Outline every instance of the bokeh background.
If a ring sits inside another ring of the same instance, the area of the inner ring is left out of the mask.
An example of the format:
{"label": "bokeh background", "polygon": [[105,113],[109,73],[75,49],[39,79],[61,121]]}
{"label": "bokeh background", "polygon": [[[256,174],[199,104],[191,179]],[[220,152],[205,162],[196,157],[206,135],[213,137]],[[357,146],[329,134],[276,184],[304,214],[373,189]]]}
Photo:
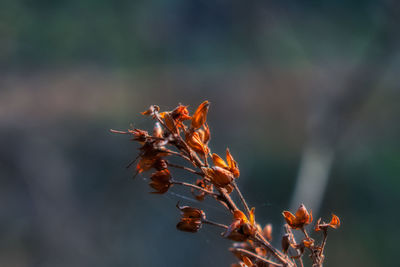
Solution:
{"label": "bokeh background", "polygon": [[195,235],[174,230],[179,216],[175,202],[203,207],[214,220],[229,223],[230,217],[212,201],[197,204],[190,195],[175,187],[163,196],[149,194],[148,173],[131,180],[133,171],[124,168],[137,154],[137,147],[124,136],[110,134],[109,129],[127,129],[131,123],[136,127],[151,130],[152,122],[138,114],[153,103],[165,110],[171,110],[179,103],[187,104],[192,112],[203,100],[210,100],[209,124],[212,130],[211,149],[222,155],[227,145],[239,163],[242,175],[238,181],[250,205],[256,207],[256,218],[263,224],[270,222],[274,225],[274,241],[279,247],[282,221],[281,210],[295,208],[302,202],[327,221],[333,211],[342,219],[342,227],[328,237],[326,266],[394,266],[398,259],[400,179],[400,83],[399,4],[394,1],[312,1],[158,0],[133,1],[87,0],[52,1],[44,0],[1,0],[0,5],[0,266],[14,267],[43,266],[227,266],[236,261],[227,249],[231,242],[219,237],[220,230],[205,227]]}

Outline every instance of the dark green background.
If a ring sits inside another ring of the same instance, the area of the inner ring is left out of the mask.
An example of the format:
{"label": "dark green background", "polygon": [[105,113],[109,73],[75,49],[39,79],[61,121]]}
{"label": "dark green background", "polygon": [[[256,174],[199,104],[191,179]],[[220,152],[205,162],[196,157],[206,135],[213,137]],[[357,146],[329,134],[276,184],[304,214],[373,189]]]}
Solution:
{"label": "dark green background", "polygon": [[[196,236],[174,230],[179,215],[175,205],[178,199],[185,204],[198,205],[206,210],[209,218],[229,224],[230,218],[212,200],[199,205],[179,195],[191,196],[177,187],[162,196],[148,194],[147,174],[131,181],[132,171],[124,168],[136,154],[136,148],[126,137],[109,134],[108,128],[125,129],[132,123],[138,128],[152,129],[151,121],[138,115],[151,104],[157,104],[164,110],[170,110],[179,103],[188,104],[191,111],[205,99],[211,100],[209,119],[212,137],[210,146],[215,153],[222,154],[228,145],[242,172],[239,183],[250,205],[256,207],[256,218],[262,223],[273,222],[275,242],[279,246],[282,221],[281,211],[289,207],[303,149],[307,142],[310,117],[319,115],[314,106],[324,105],[315,95],[324,98],[350,90],[349,86],[376,78],[372,88],[347,118],[348,126],[339,131],[334,147],[336,152],[320,215],[328,220],[331,211],[340,216],[343,226],[328,237],[326,266],[394,266],[397,259],[399,228],[398,204],[400,200],[399,53],[396,8],[391,1],[239,1],[179,0],[113,1],[107,0],[35,1],[1,0],[0,8],[0,266],[228,266],[235,261],[227,249],[231,243],[219,237],[220,230],[204,227]],[[378,69],[371,74],[348,79],[360,65]],[[378,44],[373,43],[383,33]]]}

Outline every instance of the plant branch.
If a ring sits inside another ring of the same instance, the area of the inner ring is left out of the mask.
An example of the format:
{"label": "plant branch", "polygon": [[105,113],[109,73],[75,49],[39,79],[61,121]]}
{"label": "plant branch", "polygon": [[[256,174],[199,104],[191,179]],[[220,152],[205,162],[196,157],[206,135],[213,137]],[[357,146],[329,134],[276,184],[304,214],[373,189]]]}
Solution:
{"label": "plant branch", "polygon": [[201,172],[199,172],[187,167],[175,164],[168,162],[168,166],[176,168],[183,169],[194,174],[198,175],[203,177],[205,175]]}
{"label": "plant branch", "polygon": [[218,223],[204,219],[202,221],[203,223],[219,227],[225,229],[225,230],[228,229],[228,226],[223,224]]}
{"label": "plant branch", "polygon": [[244,249],[238,248],[231,248],[231,251],[234,251],[242,253],[255,258],[271,265],[278,266],[284,266],[284,265],[271,261],[260,256],[250,251]]}
{"label": "plant branch", "polygon": [[214,196],[218,196],[218,194],[214,192],[207,190],[203,188],[190,183],[183,182],[179,181],[172,180],[171,183],[173,184],[180,185],[193,188],[197,190],[201,191]]}
{"label": "plant branch", "polygon": [[249,217],[250,215],[250,210],[240,190],[236,182],[237,181],[234,181],[232,182],[234,187],[237,192],[242,203],[245,208],[248,215]]}
{"label": "plant branch", "polygon": [[289,262],[292,263],[287,259],[286,259],[282,253],[276,249],[265,239],[261,233],[257,232],[254,238],[254,239],[260,243],[272,253],[281,263],[286,264]]}
{"label": "plant branch", "polygon": [[322,242],[321,249],[319,255],[320,256],[322,256],[326,243],[327,237],[327,230],[325,230],[324,233],[323,241]]}

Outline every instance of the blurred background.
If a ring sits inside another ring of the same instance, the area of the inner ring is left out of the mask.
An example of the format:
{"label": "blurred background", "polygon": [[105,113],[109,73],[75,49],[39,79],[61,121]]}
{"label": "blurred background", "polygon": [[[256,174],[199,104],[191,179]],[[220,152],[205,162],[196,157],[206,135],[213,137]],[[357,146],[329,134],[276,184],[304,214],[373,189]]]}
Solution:
{"label": "blurred background", "polygon": [[0,266],[97,266],[228,266],[236,260],[227,249],[232,242],[219,237],[220,230],[205,226],[197,235],[175,231],[179,217],[176,202],[205,208],[208,218],[228,224],[231,219],[215,202],[197,203],[190,194],[176,187],[164,195],[149,195],[148,173],[131,180],[134,170],[124,168],[137,154],[137,147],[124,136],[110,134],[109,129],[127,129],[131,123],[137,128],[152,130],[152,122],[138,113],[157,103],[163,110],[172,110],[178,103],[187,104],[192,112],[204,100],[212,101],[208,118],[212,136],[210,145],[213,151],[222,155],[228,146],[238,163],[242,174],[238,181],[249,204],[256,207],[256,219],[263,224],[270,222],[274,225],[274,243],[279,247],[283,222],[281,212],[288,209],[294,211],[301,202],[328,221],[332,211],[342,219],[342,226],[328,237],[326,266],[392,266],[397,260],[399,231],[400,171],[400,83],[399,4],[394,1],[322,1],[310,0],[294,1],[176,0],[164,1],[58,0],[1,0],[0,5]]}

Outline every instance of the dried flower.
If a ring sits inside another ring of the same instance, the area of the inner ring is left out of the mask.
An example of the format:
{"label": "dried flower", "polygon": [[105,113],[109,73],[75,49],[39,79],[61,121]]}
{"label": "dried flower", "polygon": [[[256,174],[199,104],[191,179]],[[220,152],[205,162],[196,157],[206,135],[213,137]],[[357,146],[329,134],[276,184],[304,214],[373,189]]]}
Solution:
{"label": "dried flower", "polygon": [[323,230],[325,231],[330,227],[334,229],[338,229],[336,228],[340,227],[340,221],[339,217],[334,214],[332,214],[332,218],[330,222],[331,223],[324,223],[326,222],[321,223],[321,217],[317,222],[317,223],[315,227],[315,231],[319,231]]}
{"label": "dried flower", "polygon": [[197,130],[198,133],[201,141],[206,145],[207,145],[210,139],[210,130],[206,122],[203,126],[203,129],[201,128]]}
{"label": "dried flower", "polygon": [[[195,233],[205,224],[225,229],[221,236],[241,243],[235,243],[231,250],[240,262],[231,266],[250,267],[280,266],[295,267],[297,259],[302,267],[302,259],[305,249],[310,250],[313,267],[321,267],[325,257],[324,253],[328,227],[337,229],[340,225],[340,219],[333,213],[330,223],[321,222],[320,218],[315,227],[315,231],[323,231],[324,237],[320,244],[310,237],[305,227],[312,222],[312,211],[308,212],[304,205],[300,206],[294,215],[287,210],[282,213],[287,223],[285,227],[286,234],[282,237],[282,252],[269,243],[272,238],[272,225],[267,223],[263,229],[255,220],[254,207],[250,210],[238,186],[233,180],[240,176],[239,166],[227,148],[225,160],[215,153],[211,155],[213,165],[209,165],[208,157],[211,153],[208,145],[210,138],[210,129],[206,121],[210,102],[204,101],[197,109],[194,114],[190,116],[187,106],[179,105],[171,111],[160,112],[160,108],[154,104],[141,114],[151,117],[156,121],[151,135],[146,131],[138,129],[130,129],[126,131],[110,130],[114,133],[129,135],[141,145],[136,168],[138,174],[154,168],[155,172],[151,174],[149,186],[156,190],[151,193],[162,194],[166,193],[172,185],[188,187],[197,200],[202,201],[208,195],[221,204],[234,216],[229,226],[206,219],[205,213],[200,209],[187,206],[181,207],[177,204],[181,214],[180,222],[176,225],[178,230]],[[195,181],[191,180],[185,181],[173,180],[169,168],[177,168],[201,177]],[[300,229],[305,238],[298,243],[295,241],[292,229]],[[176,164],[172,162],[171,156],[178,157],[188,165]],[[231,195],[234,188],[242,205],[238,205]],[[293,254],[288,255],[289,247],[293,247]],[[242,207],[246,212],[240,211]],[[190,124],[186,120],[191,120]],[[137,161],[135,160],[127,166]]]}
{"label": "dried flower", "polygon": [[162,170],[167,169],[168,167],[167,161],[161,158],[158,158],[153,164],[153,168],[159,171]]}
{"label": "dried flower", "polygon": [[310,211],[310,214],[302,203],[294,216],[290,211],[285,211],[282,213],[286,221],[291,228],[296,229],[300,229],[309,224],[312,222],[312,211]]}
{"label": "dried flower", "polygon": [[257,231],[257,227],[255,225],[254,208],[252,208],[250,212],[249,219],[242,211],[238,210],[234,211],[233,215],[234,219],[233,223],[229,226],[227,230],[223,235],[223,236],[232,240],[242,242],[248,239],[249,237],[254,236],[255,232]]}
{"label": "dried flower", "polygon": [[199,209],[187,206],[180,207],[177,204],[177,208],[180,209],[181,213],[181,218],[180,222],[176,226],[179,230],[187,232],[192,232],[192,233],[196,232],[201,228],[202,222],[205,218],[205,215],[203,211]]}
{"label": "dried flower", "polygon": [[[204,179],[198,179],[195,184],[195,185],[200,187],[211,192],[212,190],[213,192],[213,185],[209,183]],[[198,201],[203,201],[206,195],[206,192],[202,191],[197,192],[195,191],[199,191],[192,188],[191,191],[192,193]]]}
{"label": "dried flower", "polygon": [[233,180],[233,174],[229,171],[220,167],[216,166],[215,167],[209,168],[202,168],[203,172],[207,175],[206,176],[210,178],[212,183],[216,186],[219,187],[224,188],[229,185],[230,185]]}
{"label": "dried flower", "polygon": [[192,119],[189,115],[189,110],[188,112],[187,106],[180,105],[174,109],[171,113],[172,118],[176,121],[181,123],[182,122],[186,120],[188,120]]}
{"label": "dried flower", "polygon": [[201,154],[203,156],[207,155],[209,151],[209,149],[205,143],[203,142],[202,138],[199,134],[199,133],[195,131],[193,132],[189,132],[185,134],[185,138],[188,145],[188,146],[196,152]]}
{"label": "dried flower", "polygon": [[170,173],[168,169],[164,169],[156,172],[152,174],[151,179],[152,180],[149,185],[154,189],[157,191],[153,192],[151,193],[163,194],[168,191],[168,190],[172,184],[171,181],[171,177]]}
{"label": "dried flower", "polygon": [[213,161],[214,165],[225,169],[230,171],[236,179],[237,178],[238,178],[240,174],[240,173],[237,162],[235,161],[230,153],[229,149],[227,147],[226,154],[227,163],[219,156],[218,155],[214,153],[212,156]]}

